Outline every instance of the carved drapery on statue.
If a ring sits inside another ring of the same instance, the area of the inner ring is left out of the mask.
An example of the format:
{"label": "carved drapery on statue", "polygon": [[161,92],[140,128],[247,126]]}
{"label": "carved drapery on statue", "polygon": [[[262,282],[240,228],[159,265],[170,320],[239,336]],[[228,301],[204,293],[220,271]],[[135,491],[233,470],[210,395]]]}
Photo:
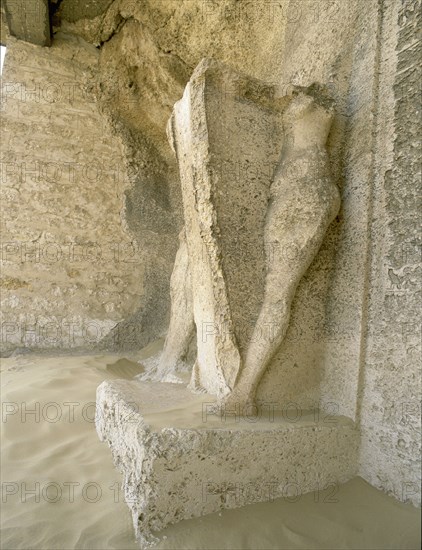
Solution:
{"label": "carved drapery on statue", "polygon": [[205,59],[199,64],[186,88],[182,99],[176,104],[168,126],[168,136],[179,165],[182,189],[185,224],[171,282],[172,305],[170,326],[157,374],[162,379],[171,374],[186,353],[196,325],[197,355],[190,386],[193,390],[210,392],[227,403],[244,403],[252,401],[261,378],[283,340],[288,326],[292,301],[299,282],[319,250],[328,227],[337,214],[340,206],[339,192],[330,175],[328,157],[325,147],[333,115],[332,103],[317,84],[307,88],[293,88],[290,95],[276,99],[275,87],[240,74],[214,60]]}

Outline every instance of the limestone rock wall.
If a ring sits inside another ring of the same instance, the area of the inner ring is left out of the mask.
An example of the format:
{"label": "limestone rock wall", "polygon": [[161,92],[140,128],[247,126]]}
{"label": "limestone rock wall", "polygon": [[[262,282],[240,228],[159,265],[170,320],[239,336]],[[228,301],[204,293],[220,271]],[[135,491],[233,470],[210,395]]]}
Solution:
{"label": "limestone rock wall", "polygon": [[420,89],[421,73],[419,62],[422,46],[415,41],[416,29],[421,26],[421,1],[400,3],[385,2],[381,31],[379,100],[376,118],[376,131],[372,218],[370,238],[370,253],[371,263],[368,275],[367,329],[359,393],[361,399],[360,420],[362,433],[361,454],[361,474],[372,484],[405,501],[420,503],[421,409],[420,401],[421,389],[421,312],[421,238],[419,226],[421,208],[419,192],[421,179],[421,150],[418,138],[421,103]]}
{"label": "limestone rock wall", "polygon": [[[305,85],[314,80],[331,83],[338,110],[336,125],[331,135],[332,168],[342,193],[342,210],[326,242],[298,291],[291,327],[293,337],[280,349],[278,373],[289,379],[287,367],[294,365],[303,389],[312,378],[311,389],[319,383],[320,399],[325,408],[354,418],[362,428],[362,440],[360,474],[374,484],[401,499],[420,503],[420,284],[420,236],[418,232],[418,187],[420,183],[420,149],[417,144],[417,123],[420,106],[419,67],[420,47],[416,39],[421,7],[419,0],[385,1],[378,2],[346,2],[328,3],[323,22],[291,24],[286,35],[283,81]],[[275,384],[276,373],[267,372],[268,388],[274,387],[274,397],[279,391]]]}
{"label": "limestone rock wall", "polygon": [[145,266],[142,250],[122,222],[123,192],[128,183],[123,160],[123,150],[118,138],[113,138],[97,107],[95,91],[95,73],[98,61],[98,50],[77,37],[56,35],[52,48],[41,48],[10,38],[2,80],[1,208],[2,212],[1,239],[2,264],[1,275],[2,351],[7,354],[15,348],[42,349],[88,349],[100,346],[107,336],[112,336],[110,345],[117,345],[122,334],[111,329],[141,304]]}

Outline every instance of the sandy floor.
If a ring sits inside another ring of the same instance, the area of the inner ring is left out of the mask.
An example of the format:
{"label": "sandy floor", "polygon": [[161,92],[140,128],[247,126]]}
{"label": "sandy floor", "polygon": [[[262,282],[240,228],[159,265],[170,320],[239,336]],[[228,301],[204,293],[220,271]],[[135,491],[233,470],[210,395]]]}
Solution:
{"label": "sandy floor", "polygon": [[[120,477],[113,467],[108,447],[98,441],[94,424],[95,389],[105,378],[131,378],[141,370],[139,365],[128,359],[111,356],[49,357],[22,356],[2,360],[1,374],[2,420],[2,461],[1,465],[2,503],[1,548],[6,549],[128,549],[137,548],[132,532],[131,518],[119,488]],[[295,503],[282,499],[183,522],[167,529],[158,548],[177,549],[189,548],[266,549],[278,548],[293,549],[329,548],[370,549],[420,548],[420,510],[399,503],[374,489],[359,478],[339,488],[336,494],[304,495]]]}

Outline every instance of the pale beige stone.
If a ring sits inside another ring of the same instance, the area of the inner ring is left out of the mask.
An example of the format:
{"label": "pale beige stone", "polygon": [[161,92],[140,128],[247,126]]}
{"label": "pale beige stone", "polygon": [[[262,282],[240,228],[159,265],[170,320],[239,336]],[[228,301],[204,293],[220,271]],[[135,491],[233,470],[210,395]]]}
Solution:
{"label": "pale beige stone", "polygon": [[131,511],[136,535],[144,545],[154,542],[154,534],[169,524],[229,508],[235,508],[256,502],[270,501],[281,496],[296,499],[305,493],[340,484],[355,476],[357,470],[358,432],[350,419],[327,417],[315,410],[290,416],[275,413],[270,404],[261,413],[241,408],[237,417],[209,415],[214,403],[177,384],[116,380],[105,382],[98,387],[96,425],[99,438],[110,446],[114,462],[124,476],[123,487],[126,501]]}
{"label": "pale beige stone", "polygon": [[[113,178],[105,177],[96,185],[57,188],[37,182],[20,186],[10,173],[2,178],[3,244],[16,241],[45,246],[50,242],[87,242],[86,236],[102,245],[114,240],[138,243],[143,259],[136,265],[108,260],[101,265],[91,261],[43,266],[31,262],[2,264],[3,352],[8,353],[19,347],[34,348],[31,338],[23,338],[19,329],[33,330],[37,317],[53,329],[37,343],[38,347],[65,350],[69,339],[54,339],[63,319],[76,323],[79,334],[92,321],[102,334],[110,335],[107,345],[123,348],[138,347],[165,333],[169,325],[170,279],[183,222],[180,184],[176,162],[167,141],[165,126],[175,102],[179,99],[194,69],[204,56],[212,56],[257,79],[271,83],[281,98],[295,86],[309,87],[313,82],[325,82],[336,101],[336,114],[327,146],[334,179],[342,194],[341,212],[328,230],[320,250],[297,287],[286,336],[262,378],[256,394],[257,402],[293,403],[302,408],[319,407],[355,420],[361,428],[360,473],[372,484],[403,500],[420,501],[420,330],[419,302],[420,240],[417,231],[420,154],[418,145],[418,51],[417,30],[420,26],[420,0],[349,0],[237,2],[233,0],[168,0],[75,2],[50,2],[57,10],[53,17],[54,35],[51,50],[17,42],[2,30],[2,40],[8,47],[3,82],[27,84],[28,104],[13,100],[3,105],[5,141],[2,162],[33,165],[32,151],[56,150],[61,159],[86,165],[99,159],[125,160],[131,180],[115,187]],[[30,100],[32,89],[46,81],[53,98],[56,84],[75,85],[82,93],[71,109],[63,109],[62,101],[47,104]],[[79,338],[78,347],[90,350],[97,342]],[[295,258],[295,249],[280,251],[288,258]],[[123,259],[130,257],[131,248],[123,248]],[[101,114],[106,116],[108,124],[103,128]]]}
{"label": "pale beige stone", "polygon": [[186,89],[182,100],[177,103],[168,130],[179,165],[181,179],[187,244],[191,269],[194,317],[197,331],[197,358],[191,384],[193,388],[222,396],[230,393],[241,366],[241,355],[248,345],[247,327],[253,326],[253,318],[258,314],[263,276],[264,244],[262,239],[267,201],[273,166],[279,154],[281,137],[280,116],[277,102],[273,102],[274,88],[237,73],[213,60],[203,60],[196,69]]}
{"label": "pale beige stone", "polygon": [[[333,116],[332,103],[317,86],[306,90],[295,89],[294,95],[276,100],[273,87],[246,77],[213,60],[204,60],[196,69],[186,89],[182,100],[176,104],[168,129],[169,138],[179,163],[186,224],[186,234],[192,274],[192,288],[198,355],[193,372],[191,386],[195,391],[202,389],[221,397],[231,393],[230,402],[253,400],[260,380],[286,334],[292,301],[299,282],[319,250],[327,228],[338,213],[340,202],[338,189],[331,180],[328,156],[325,147]],[[279,253],[291,246],[297,251],[294,261]],[[175,264],[174,282],[180,268]],[[173,339],[174,325],[168,333]]]}
{"label": "pale beige stone", "polygon": [[[266,277],[264,298],[254,332],[246,354],[245,361],[229,401],[234,402],[254,401],[258,385],[271,360],[280,346],[286,334],[290,317],[291,306],[298,284],[318,252],[330,224],[338,213],[340,205],[339,192],[331,177],[328,155],[325,149],[326,142],[331,125],[333,110],[323,104],[329,103],[321,93],[314,98],[303,91],[293,98],[283,116],[283,124],[285,132],[281,158],[270,189],[270,201],[266,219],[264,238],[266,252]],[[293,259],[278,252],[293,247],[296,253]],[[269,333],[265,334],[264,327],[269,327]]]}
{"label": "pale beige stone", "polygon": [[152,380],[182,382],[177,376],[178,371],[190,370],[187,361],[191,343],[195,335],[195,327],[193,311],[192,284],[185,232],[184,228],[179,235],[180,245],[176,256],[175,263],[170,283],[171,303],[170,322],[162,353],[151,360],[150,366],[142,377],[143,380]]}

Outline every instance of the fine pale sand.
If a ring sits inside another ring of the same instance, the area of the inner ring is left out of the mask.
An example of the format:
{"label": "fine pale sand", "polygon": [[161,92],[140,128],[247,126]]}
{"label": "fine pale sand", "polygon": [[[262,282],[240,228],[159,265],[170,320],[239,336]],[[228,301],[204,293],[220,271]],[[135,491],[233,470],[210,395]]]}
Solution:
{"label": "fine pale sand", "polygon": [[[120,489],[121,475],[114,469],[107,445],[99,442],[94,423],[96,387],[106,378],[131,378],[143,370],[137,362],[155,353],[160,345],[156,343],[135,357],[98,356],[52,357],[26,355],[2,360],[1,375],[2,395],[2,461],[1,465],[2,503],[1,548],[8,550],[21,548],[32,549],[138,549],[133,536],[131,518]],[[304,495],[295,502],[282,499],[183,522],[168,528],[160,534],[162,539],[157,548],[176,549],[192,548],[273,549],[347,548],[352,549],[420,548],[420,510],[400,503],[374,489],[358,478],[333,491]],[[162,423],[167,425],[171,411],[167,411]]]}

